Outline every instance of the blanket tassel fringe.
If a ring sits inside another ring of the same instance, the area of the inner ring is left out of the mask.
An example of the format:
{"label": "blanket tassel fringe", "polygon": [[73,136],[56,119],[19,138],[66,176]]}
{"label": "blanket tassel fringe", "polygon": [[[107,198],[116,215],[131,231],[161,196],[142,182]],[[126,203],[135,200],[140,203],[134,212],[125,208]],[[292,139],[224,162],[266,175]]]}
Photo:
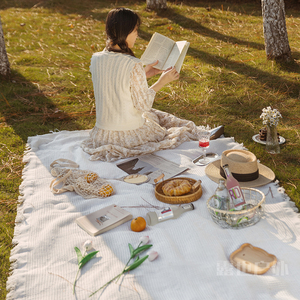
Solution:
{"label": "blanket tassel fringe", "polygon": [[[26,268],[26,257],[29,250],[23,247],[19,247],[19,242],[22,236],[22,240],[26,239],[29,229],[28,225],[23,221],[25,221],[24,210],[27,209],[23,207],[24,200],[25,200],[23,191],[25,190],[26,186],[25,175],[29,168],[28,164],[33,153],[28,144],[27,144],[24,152],[23,161],[26,164],[23,169],[22,174],[22,183],[19,188],[19,193],[17,210],[17,214],[15,219],[15,223],[14,236],[12,242],[13,247],[10,254],[10,269],[9,276],[6,283],[6,287],[7,293],[6,300],[13,300],[21,298],[25,296],[25,281],[20,279]],[[20,278],[17,280],[14,278]]]}

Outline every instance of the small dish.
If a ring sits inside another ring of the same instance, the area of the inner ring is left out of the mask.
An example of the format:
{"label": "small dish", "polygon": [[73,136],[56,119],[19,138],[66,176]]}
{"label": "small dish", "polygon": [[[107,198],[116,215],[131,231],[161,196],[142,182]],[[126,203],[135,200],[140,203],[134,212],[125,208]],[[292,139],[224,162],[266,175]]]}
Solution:
{"label": "small dish", "polygon": [[[257,134],[252,137],[253,141],[254,141],[261,144],[266,145],[266,141],[261,141],[259,138],[259,134]],[[279,136],[279,144],[281,144],[285,143],[285,138],[284,138],[281,136]]]}
{"label": "small dish", "polygon": [[260,248],[254,246],[248,243],[245,243],[239,248],[230,255],[230,261],[233,265],[233,266],[242,271],[248,273],[252,274],[259,275],[266,273],[271,267],[277,263],[277,258],[273,255]]}
{"label": "small dish", "polygon": [[136,184],[137,185],[148,182],[150,180],[148,176],[140,174],[130,174],[132,175],[128,175],[122,178],[124,182],[132,184]]}

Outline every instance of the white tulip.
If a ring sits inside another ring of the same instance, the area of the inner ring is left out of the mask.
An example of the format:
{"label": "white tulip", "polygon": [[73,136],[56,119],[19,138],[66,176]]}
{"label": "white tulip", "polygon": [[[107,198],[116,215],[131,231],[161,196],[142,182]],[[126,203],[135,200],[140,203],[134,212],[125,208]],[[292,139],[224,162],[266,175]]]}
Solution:
{"label": "white tulip", "polygon": [[150,239],[149,240],[149,236],[142,236],[142,238],[141,236],[139,240],[140,244],[143,244],[144,245],[148,243]]}
{"label": "white tulip", "polygon": [[88,251],[92,249],[93,248],[92,241],[90,240],[86,240],[88,241],[84,242],[83,247],[85,251]]}
{"label": "white tulip", "polygon": [[154,251],[151,251],[147,253],[148,257],[148,260],[152,262],[154,260],[158,257],[158,252]]}

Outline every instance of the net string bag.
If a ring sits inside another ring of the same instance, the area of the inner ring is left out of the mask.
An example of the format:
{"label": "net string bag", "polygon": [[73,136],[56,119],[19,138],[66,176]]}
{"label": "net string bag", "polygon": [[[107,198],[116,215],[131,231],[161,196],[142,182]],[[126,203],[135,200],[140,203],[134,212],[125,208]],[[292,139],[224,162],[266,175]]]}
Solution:
{"label": "net string bag", "polygon": [[50,190],[55,194],[59,194],[70,191],[70,192],[74,191],[85,199],[90,198],[104,198],[113,195],[114,189],[111,183],[104,179],[99,177],[97,173],[91,171],[85,170],[80,170],[79,165],[74,162],[70,160],[61,158],[56,160],[51,163],[50,167],[51,171],[51,175],[55,177],[50,184]]}

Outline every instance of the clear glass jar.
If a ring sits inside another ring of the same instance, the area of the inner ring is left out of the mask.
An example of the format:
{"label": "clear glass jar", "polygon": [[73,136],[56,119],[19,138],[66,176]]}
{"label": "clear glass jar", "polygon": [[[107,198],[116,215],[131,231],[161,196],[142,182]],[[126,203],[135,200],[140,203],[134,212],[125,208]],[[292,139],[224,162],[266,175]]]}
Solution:
{"label": "clear glass jar", "polygon": [[276,154],[280,153],[280,146],[278,141],[277,128],[275,125],[271,126],[267,125],[267,130],[266,147],[266,151],[271,154]]}

